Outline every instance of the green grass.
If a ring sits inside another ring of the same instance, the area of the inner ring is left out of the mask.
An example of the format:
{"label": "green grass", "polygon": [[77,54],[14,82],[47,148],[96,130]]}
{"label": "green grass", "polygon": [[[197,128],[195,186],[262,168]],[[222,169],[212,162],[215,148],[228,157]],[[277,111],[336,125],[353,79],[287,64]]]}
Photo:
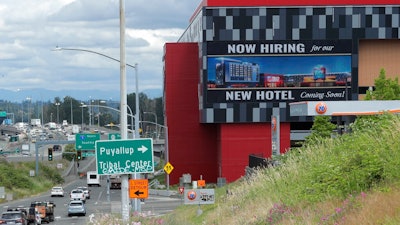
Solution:
{"label": "green grass", "polygon": [[[357,120],[352,126],[352,133],[346,134],[336,138],[319,139],[302,147],[293,149],[280,158],[281,165],[275,168],[256,171],[252,176],[241,179],[222,188],[216,188],[216,203],[212,205],[193,206],[189,205],[182,205],[173,212],[157,220],[153,218],[146,221],[141,221],[141,224],[180,224],[190,225],[203,224],[227,224],[231,225],[240,224],[374,224],[400,224],[400,204],[397,200],[400,195],[400,134],[400,120],[398,116],[393,115],[368,116]],[[198,215],[199,206],[203,214]],[[227,195],[226,188],[231,194]]]}
{"label": "green grass", "polygon": [[[12,194],[13,199],[19,199],[36,195],[47,191],[53,186],[57,184],[62,184],[64,181],[61,175],[61,170],[57,169],[57,163],[62,163],[64,168],[69,163],[64,160],[62,161],[55,161],[43,163],[41,162],[39,163],[38,176],[30,176],[30,171],[36,171],[36,166],[35,162],[8,162],[4,159],[0,159],[0,186],[4,187],[6,194]],[[0,203],[6,202],[6,199],[0,199]]]}

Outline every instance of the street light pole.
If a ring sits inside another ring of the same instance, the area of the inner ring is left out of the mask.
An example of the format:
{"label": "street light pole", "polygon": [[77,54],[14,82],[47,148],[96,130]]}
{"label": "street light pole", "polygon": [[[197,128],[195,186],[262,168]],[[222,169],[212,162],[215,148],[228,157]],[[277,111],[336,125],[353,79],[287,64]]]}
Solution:
{"label": "street light pole", "polygon": [[70,103],[71,117],[71,125],[73,125],[74,124],[73,119],[73,114],[72,101],[72,96],[70,99]]}
{"label": "street light pole", "polygon": [[[133,129],[134,125],[134,118],[136,121],[135,115],[133,115],[131,108],[129,106],[128,104],[127,107],[130,112],[131,113],[126,115],[131,117],[131,126]],[[107,106],[100,105],[99,107],[102,108],[108,109],[121,113],[121,110],[120,110]],[[91,105],[84,105],[84,107],[94,108],[93,107],[95,106]]]}
{"label": "street light pole", "polygon": [[30,108],[31,103],[31,99],[32,98],[28,97],[25,99],[29,101],[28,104],[28,124],[30,123],[31,117],[30,110],[31,106]]}
{"label": "street light pole", "polygon": [[57,110],[57,124],[59,124],[59,109],[60,103],[58,102],[55,103]]}
{"label": "street light pole", "polygon": [[83,108],[88,107],[82,103],[84,102],[81,102],[81,107],[80,105],[81,109],[81,130],[83,130],[84,120],[83,112]]}
{"label": "street light pole", "polygon": [[157,117],[156,113],[152,112],[144,112],[144,114],[150,114],[154,115],[155,119],[156,127],[155,125],[156,136],[157,141],[158,139],[158,126]]}
{"label": "street light pole", "polygon": [[[129,67],[135,68],[136,76],[136,120],[135,124],[136,128],[135,130],[136,138],[139,138],[139,123],[138,119],[139,109],[138,82],[137,63],[135,66],[125,63],[125,19],[124,0],[120,0],[120,60],[111,57],[94,51],[84,49],[70,48],[60,48],[58,47],[54,50],[68,50],[81,51],[88,52],[100,55],[115,61],[120,62],[120,107],[121,111],[120,124],[121,138],[122,140],[127,139],[127,105],[126,82],[126,66],[131,66]],[[128,174],[121,174],[121,206],[122,217],[124,221],[128,220],[129,214],[129,206],[128,183]],[[141,211],[141,207],[139,199],[135,199],[134,203],[134,207],[135,211]],[[135,180],[137,177],[137,173],[133,173]]]}

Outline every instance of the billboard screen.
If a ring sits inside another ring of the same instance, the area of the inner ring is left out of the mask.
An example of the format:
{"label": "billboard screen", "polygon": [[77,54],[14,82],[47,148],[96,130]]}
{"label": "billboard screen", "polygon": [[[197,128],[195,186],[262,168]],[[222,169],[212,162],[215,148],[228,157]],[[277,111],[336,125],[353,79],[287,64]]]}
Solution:
{"label": "billboard screen", "polygon": [[207,43],[207,80],[206,103],[214,103],[242,102],[287,101],[332,100],[344,100],[349,92],[351,81],[351,41],[338,40],[338,41],[287,41],[243,42],[213,42]]}

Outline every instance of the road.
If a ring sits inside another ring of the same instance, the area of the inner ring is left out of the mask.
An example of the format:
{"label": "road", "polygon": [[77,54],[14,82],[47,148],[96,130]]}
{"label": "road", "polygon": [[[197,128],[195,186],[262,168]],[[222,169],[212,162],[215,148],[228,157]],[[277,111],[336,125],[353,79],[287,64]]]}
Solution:
{"label": "road", "polygon": [[[101,214],[108,213],[121,213],[121,190],[113,189],[108,192],[106,180],[102,178],[101,187],[90,187],[91,194],[91,198],[86,201],[87,212],[87,216],[76,216],[68,217],[67,212],[67,205],[69,202],[69,192],[74,188],[80,186],[86,186],[86,179],[79,179],[79,178],[68,184],[64,185],[64,189],[66,194],[64,197],[50,197],[50,190],[42,195],[36,197],[0,204],[0,211],[6,211],[8,207],[14,207],[29,206],[31,201],[41,201],[52,200],[56,204],[55,211],[55,221],[50,223],[61,225],[87,225],[90,217],[99,218]],[[146,215],[151,216],[155,216],[169,213],[182,203],[181,198],[173,197],[155,196],[151,195],[141,203],[141,212]]]}

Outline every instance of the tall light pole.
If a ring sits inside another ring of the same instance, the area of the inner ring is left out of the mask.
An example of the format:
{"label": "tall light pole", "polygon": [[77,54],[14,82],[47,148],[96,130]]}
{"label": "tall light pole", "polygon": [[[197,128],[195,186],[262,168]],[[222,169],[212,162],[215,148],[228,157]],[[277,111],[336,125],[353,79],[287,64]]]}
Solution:
{"label": "tall light pole", "polygon": [[80,105],[81,109],[81,130],[83,130],[84,121],[83,108],[87,107],[88,106],[83,104],[85,103],[81,102],[81,107]]}
{"label": "tall light pole", "polygon": [[[122,140],[127,139],[127,104],[126,81],[126,66],[130,66],[137,69],[137,65],[133,66],[126,63],[125,56],[126,58],[125,45],[125,4],[124,0],[119,0],[120,8],[119,12],[120,14],[120,61],[114,58],[94,51],[82,49],[64,48],[58,48],[55,50],[70,50],[90,52],[96,54],[101,55],[112,60],[120,62],[120,110],[121,108],[120,124],[121,138]],[[128,181],[128,174],[121,174],[121,211],[123,220],[126,221],[129,219],[129,204]],[[139,199],[135,199],[135,203],[134,205],[135,211],[140,211],[140,203]],[[136,101],[136,116],[139,112],[139,103],[140,102]],[[136,95],[138,95],[138,83],[136,81]],[[136,173],[134,173],[134,178],[136,178]],[[139,132],[137,128],[136,130],[137,134]],[[138,125],[138,119],[136,119],[137,123]],[[137,76],[135,80],[138,80]]]}
{"label": "tall light pole", "polygon": [[155,128],[156,134],[156,138],[158,141],[158,126],[157,117],[156,113],[152,112],[144,112],[144,114],[149,114],[154,115],[155,119],[155,124],[156,122]]}
{"label": "tall light pole", "polygon": [[71,115],[71,125],[73,125],[74,124],[73,119],[73,114],[72,101],[72,97],[70,97],[70,107],[71,113],[70,111]]}
{"label": "tall light pole", "polygon": [[58,102],[55,103],[57,110],[57,124],[59,124],[59,109],[60,103]]}
{"label": "tall light pole", "polygon": [[30,97],[27,97],[26,100],[29,101],[28,104],[28,125],[30,123],[31,117],[30,111],[31,99]]}

